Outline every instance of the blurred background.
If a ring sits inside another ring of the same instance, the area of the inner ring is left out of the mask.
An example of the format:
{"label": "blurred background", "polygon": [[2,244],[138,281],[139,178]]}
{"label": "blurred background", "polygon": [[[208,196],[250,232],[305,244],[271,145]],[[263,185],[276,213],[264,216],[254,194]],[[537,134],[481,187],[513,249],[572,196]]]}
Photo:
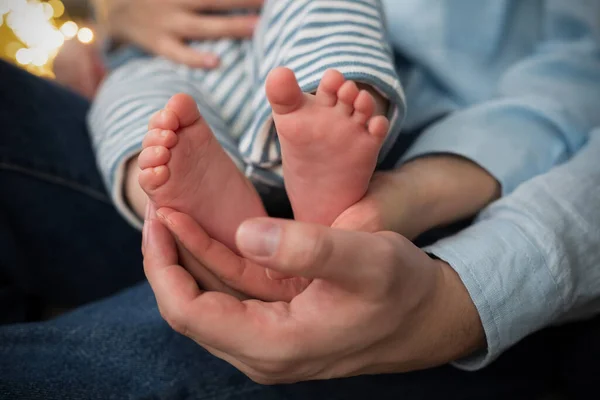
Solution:
{"label": "blurred background", "polygon": [[37,75],[53,78],[52,64],[60,48],[69,40],[75,40],[81,43],[90,45],[97,39],[97,35],[93,28],[92,13],[88,0],[0,0],[0,58],[7,60]]}

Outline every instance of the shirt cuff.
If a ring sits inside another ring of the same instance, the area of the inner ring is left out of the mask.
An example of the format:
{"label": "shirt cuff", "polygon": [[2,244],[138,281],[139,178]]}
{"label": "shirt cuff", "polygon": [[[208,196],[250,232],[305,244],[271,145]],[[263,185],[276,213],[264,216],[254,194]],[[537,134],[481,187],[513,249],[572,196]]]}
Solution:
{"label": "shirt cuff", "polygon": [[547,266],[544,255],[528,238],[526,233],[509,220],[496,219],[479,222],[454,236],[440,241],[424,249],[447,263],[458,273],[478,311],[487,338],[487,349],[471,356],[453,363],[455,367],[470,371],[478,370],[490,364],[503,352],[528,335],[550,324],[563,307],[564,301],[556,281]]}
{"label": "shirt cuff", "polygon": [[[525,98],[521,99],[505,99],[497,100],[454,113],[425,130],[399,162],[403,163],[422,156],[437,154],[453,154],[471,160],[486,170],[500,182],[504,196],[512,192],[517,186],[533,177],[546,172],[557,164],[566,160],[570,154],[570,147],[565,138],[572,129],[564,119],[563,114],[555,104],[538,99]],[[578,142],[573,147],[582,145]]]}

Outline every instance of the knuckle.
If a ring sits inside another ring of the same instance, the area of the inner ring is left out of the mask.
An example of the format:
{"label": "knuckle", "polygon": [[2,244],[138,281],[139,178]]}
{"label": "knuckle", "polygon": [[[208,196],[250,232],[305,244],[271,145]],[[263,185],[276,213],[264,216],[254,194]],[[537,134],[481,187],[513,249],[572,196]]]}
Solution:
{"label": "knuckle", "polygon": [[285,239],[286,243],[283,250],[279,254],[279,260],[281,264],[291,265],[302,270],[312,270],[328,259],[332,250],[331,245],[330,238],[324,234],[322,230],[314,226],[307,226],[299,230],[292,230],[290,235]]}
{"label": "knuckle", "polygon": [[185,336],[187,336],[188,329],[185,320],[182,316],[177,313],[174,313],[159,306],[159,311],[161,316],[173,330]]}
{"label": "knuckle", "polygon": [[256,369],[260,374],[267,378],[272,379],[290,374],[291,370],[291,365],[288,361],[278,360],[272,360],[270,361],[261,363]]}
{"label": "knuckle", "polygon": [[399,259],[398,255],[402,250],[401,248],[403,243],[397,239],[399,235],[392,233],[389,234],[388,233],[377,234],[382,238],[377,245],[378,263],[377,261],[378,268],[373,271],[377,273],[374,276],[374,282],[378,285],[383,296],[387,295],[388,291],[395,290],[397,272],[401,258]]}
{"label": "knuckle", "polygon": [[187,326],[187,325],[183,320],[176,318],[172,318],[167,320],[167,322],[172,329],[182,335],[187,336],[188,331]]}
{"label": "knuckle", "polygon": [[197,37],[199,32],[199,28],[197,21],[193,19],[189,18],[180,18],[175,25],[177,30],[183,35],[190,37],[191,36],[195,36],[194,39],[201,39],[201,37]]}
{"label": "knuckle", "polygon": [[246,373],[247,376],[254,382],[260,385],[270,386],[278,384],[283,382],[277,379],[265,376],[259,373],[253,372],[251,373]]}
{"label": "knuckle", "polygon": [[324,265],[330,258],[333,251],[333,243],[330,236],[326,235],[324,230],[319,229],[315,229],[313,236],[312,234],[313,239],[310,250],[304,253],[305,261],[305,267],[310,268],[311,266]]}

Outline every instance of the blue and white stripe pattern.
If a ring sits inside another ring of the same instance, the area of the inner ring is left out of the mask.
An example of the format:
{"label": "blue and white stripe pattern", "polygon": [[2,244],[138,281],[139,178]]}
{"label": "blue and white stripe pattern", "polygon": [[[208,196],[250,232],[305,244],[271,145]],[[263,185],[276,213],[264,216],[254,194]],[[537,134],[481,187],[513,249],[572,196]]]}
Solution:
{"label": "blue and white stripe pattern", "polygon": [[138,220],[125,205],[122,195],[123,176],[125,163],[140,150],[150,116],[163,107],[172,95],[182,92],[191,95],[197,102],[200,111],[227,152],[249,178],[270,185],[279,186],[283,184],[281,169],[281,154],[264,85],[268,72],[278,66],[286,66],[294,71],[304,92],[310,93],[315,91],[325,71],[332,68],[341,72],[347,79],[370,84],[390,100],[391,130],[381,152],[382,157],[391,148],[399,132],[405,109],[404,95],[394,67],[392,51],[386,39],[383,10],[379,0],[267,0],[263,8],[260,24],[253,39],[245,41],[223,40],[191,43],[198,50],[214,52],[221,57],[222,63],[218,69],[209,71],[193,69],[159,58],[150,57],[133,60],[116,69],[103,84],[90,113],[89,123],[101,171],[118,207],[131,222],[137,224]]}

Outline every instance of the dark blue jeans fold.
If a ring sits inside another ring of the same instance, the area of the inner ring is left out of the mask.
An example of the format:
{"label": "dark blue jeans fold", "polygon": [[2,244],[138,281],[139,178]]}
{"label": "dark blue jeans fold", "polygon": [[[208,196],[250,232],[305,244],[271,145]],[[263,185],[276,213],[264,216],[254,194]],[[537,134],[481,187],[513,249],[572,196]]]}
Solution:
{"label": "dark blue jeans fold", "polygon": [[[86,127],[85,117],[89,105],[87,101],[51,83],[35,77],[0,61],[0,194],[0,285],[17,296],[34,297],[52,305],[65,306],[79,305],[106,296],[143,279],[140,248],[140,234],[129,226],[116,212],[107,194],[97,168],[93,151]],[[10,303],[3,301],[0,308],[11,307]]]}
{"label": "dark blue jeans fold", "polygon": [[[425,371],[273,386],[258,386],[228,364],[213,357],[189,339],[172,331],[160,316],[151,289],[143,280],[139,234],[122,220],[111,204],[95,164],[92,147],[85,126],[86,101],[55,85],[0,62],[0,297],[0,383],[0,399],[366,399],[532,399],[556,383],[564,345],[574,341],[571,331],[590,339],[598,324],[544,331],[525,340],[484,371],[469,373],[446,366]],[[52,320],[36,320],[32,304],[76,306],[74,310]],[[585,365],[585,359],[573,356],[579,365]]]}

